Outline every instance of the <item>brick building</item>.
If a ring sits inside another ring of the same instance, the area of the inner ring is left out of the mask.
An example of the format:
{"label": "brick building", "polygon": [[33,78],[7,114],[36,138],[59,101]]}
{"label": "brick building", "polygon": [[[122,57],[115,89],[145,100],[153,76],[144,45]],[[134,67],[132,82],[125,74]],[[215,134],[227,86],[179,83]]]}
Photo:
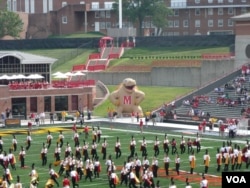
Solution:
{"label": "brick building", "polygon": [[[29,20],[28,35],[29,38],[38,38],[45,37],[51,34],[67,34],[79,32],[99,31],[107,34],[107,28],[116,28],[118,25],[118,16],[113,14],[111,10],[113,1],[109,0],[98,0],[94,1],[90,0],[42,0],[38,1],[32,0],[6,0],[9,10],[25,12],[30,14]],[[250,0],[169,0],[165,0],[166,6],[173,10],[173,15],[168,15],[168,27],[162,31],[162,34],[166,36],[192,35],[223,34],[234,34],[234,22],[230,18],[250,11]],[[144,35],[152,35],[155,33],[155,29],[149,16],[143,22]],[[138,27],[132,24],[123,19],[123,27]]]}
{"label": "brick building", "polygon": [[[59,112],[64,110],[68,112],[75,112],[76,110],[93,109],[93,103],[96,93],[96,89],[95,85],[90,85],[82,87],[73,87],[69,88],[65,87],[61,88],[54,88],[51,82],[51,66],[55,61],[56,59],[39,56],[16,51],[0,51],[0,94],[1,92],[0,101],[0,109],[2,114],[7,108],[12,109],[12,115],[17,118],[28,119],[30,112],[39,113],[44,112],[48,114],[51,112]],[[33,73],[38,73],[44,77],[43,79],[9,79],[1,77],[5,74],[9,76],[21,73],[25,76],[27,76]]]}

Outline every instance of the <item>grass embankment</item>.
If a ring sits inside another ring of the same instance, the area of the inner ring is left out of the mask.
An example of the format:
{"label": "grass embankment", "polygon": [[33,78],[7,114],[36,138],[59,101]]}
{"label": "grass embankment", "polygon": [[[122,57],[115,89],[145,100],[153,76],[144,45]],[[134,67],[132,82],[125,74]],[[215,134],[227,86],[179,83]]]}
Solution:
{"label": "grass embankment", "polygon": [[[222,53],[229,52],[229,47],[193,48],[189,48],[185,47],[181,48],[149,48],[151,47],[143,48],[136,48],[138,47],[126,51],[121,59],[113,60],[110,62],[109,66],[130,65],[139,65],[146,66],[151,64],[154,59],[153,57],[163,56],[199,56],[204,53]],[[87,60],[89,54],[96,52],[96,49],[84,49],[83,52],[76,56],[72,55],[76,53],[77,49],[51,49],[46,50],[31,50],[27,51],[27,52],[39,55],[42,55],[58,59],[61,61],[59,65],[53,66],[52,73],[57,72],[55,71],[67,72],[72,70],[73,65],[81,64],[85,64]],[[144,101],[141,104],[144,111],[149,110],[153,110],[160,107],[163,103],[167,103],[191,91],[193,89],[191,88],[161,87],[143,86],[139,86],[139,89],[145,92],[146,96]],[[106,116],[107,108],[113,105],[107,100],[101,105],[94,109],[94,114],[98,116]],[[142,57],[145,56],[152,57],[151,59],[137,59],[134,57]],[[117,86],[108,86],[110,92],[115,90]],[[70,55],[73,57],[69,59]]]}

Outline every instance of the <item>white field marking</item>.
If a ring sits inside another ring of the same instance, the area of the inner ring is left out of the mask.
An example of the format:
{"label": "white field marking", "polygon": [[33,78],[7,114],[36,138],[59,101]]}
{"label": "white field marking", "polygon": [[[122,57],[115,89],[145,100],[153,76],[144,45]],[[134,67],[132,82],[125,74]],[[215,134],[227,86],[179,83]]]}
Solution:
{"label": "white field marking", "polygon": [[[146,143],[154,143],[154,141],[152,140],[146,140]],[[144,141],[142,140],[138,140],[139,143],[142,143]]]}

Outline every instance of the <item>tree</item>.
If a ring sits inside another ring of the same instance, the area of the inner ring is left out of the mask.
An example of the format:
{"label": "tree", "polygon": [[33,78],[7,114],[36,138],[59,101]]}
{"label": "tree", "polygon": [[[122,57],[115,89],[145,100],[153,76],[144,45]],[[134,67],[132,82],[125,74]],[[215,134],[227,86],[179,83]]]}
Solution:
{"label": "tree", "polygon": [[12,12],[5,10],[0,10],[0,26],[1,24],[0,31],[0,38],[4,37],[5,35],[9,35],[15,38],[18,38],[20,33],[23,29],[23,23],[18,14],[14,12]]}
{"label": "tree", "polygon": [[[155,27],[156,25],[157,29],[157,30],[161,30],[167,26],[167,15],[171,13],[171,10],[168,9],[162,0],[138,0],[134,1],[128,0],[122,0],[122,13],[125,18],[129,21],[133,23],[138,23],[139,27],[139,35],[142,36],[143,34],[142,26],[145,19],[145,17],[149,16],[152,17],[152,21]],[[118,14],[118,9],[119,5],[117,0],[117,2],[113,4],[113,11]]]}

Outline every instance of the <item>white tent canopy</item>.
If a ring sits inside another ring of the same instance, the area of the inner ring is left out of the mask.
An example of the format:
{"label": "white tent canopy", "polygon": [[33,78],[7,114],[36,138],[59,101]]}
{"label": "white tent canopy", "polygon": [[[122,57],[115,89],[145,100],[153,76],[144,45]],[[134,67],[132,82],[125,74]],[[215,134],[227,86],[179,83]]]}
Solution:
{"label": "white tent canopy", "polygon": [[25,78],[30,79],[41,79],[45,77],[39,74],[31,74]]}

